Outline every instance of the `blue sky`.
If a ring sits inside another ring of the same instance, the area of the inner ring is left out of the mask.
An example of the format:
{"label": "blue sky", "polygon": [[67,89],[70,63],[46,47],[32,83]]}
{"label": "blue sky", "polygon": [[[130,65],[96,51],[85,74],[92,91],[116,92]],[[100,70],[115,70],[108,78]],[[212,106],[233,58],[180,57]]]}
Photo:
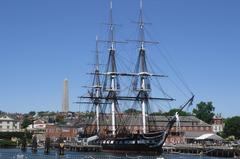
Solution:
{"label": "blue sky", "polygon": [[[77,101],[77,96],[84,94],[82,85],[86,85],[90,78],[86,77],[86,73],[91,71],[94,55],[92,51],[95,49],[95,36],[99,35],[102,40],[107,36],[106,27],[101,23],[108,22],[109,0],[73,0],[69,1],[59,0],[43,0],[39,1],[25,0],[1,0],[0,6],[0,110],[10,112],[28,112],[32,110],[39,111],[60,111],[63,91],[63,79],[69,78],[70,109],[74,111],[80,110],[78,106],[71,103]],[[196,96],[195,104],[201,101],[213,101],[217,113],[221,113],[226,117],[240,114],[239,104],[240,92],[240,70],[240,19],[240,1],[236,0],[166,0],[144,0],[144,13],[146,21],[150,21],[153,25],[147,26],[151,39],[160,41],[159,47],[170,57]],[[136,37],[136,26],[130,22],[137,19],[139,10],[139,0],[113,0],[113,12],[114,20],[118,25],[116,35],[118,39],[124,40]],[[119,48],[119,56],[124,56],[127,49],[133,50],[132,46],[123,46]],[[129,59],[135,59],[136,54],[128,51]],[[102,59],[107,52],[101,45]],[[160,55],[152,53],[154,59],[162,58]]]}

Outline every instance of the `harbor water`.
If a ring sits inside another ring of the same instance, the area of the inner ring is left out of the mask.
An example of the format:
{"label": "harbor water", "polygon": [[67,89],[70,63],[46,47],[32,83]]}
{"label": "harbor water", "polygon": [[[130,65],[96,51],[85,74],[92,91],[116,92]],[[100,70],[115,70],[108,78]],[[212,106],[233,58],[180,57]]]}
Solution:
{"label": "harbor water", "polygon": [[202,156],[197,156],[185,154],[164,154],[160,156],[137,156],[127,155],[127,154],[122,156],[114,154],[109,153],[93,152],[95,153],[85,152],[75,152],[65,151],[65,155],[63,156],[59,156],[57,152],[53,150],[48,155],[44,155],[43,149],[38,149],[37,153],[32,154],[31,149],[27,149],[27,151],[23,153],[21,150],[17,149],[0,149],[0,159],[60,159],[109,159],[192,159],[190,158],[199,159],[225,159],[223,158],[212,157]]}

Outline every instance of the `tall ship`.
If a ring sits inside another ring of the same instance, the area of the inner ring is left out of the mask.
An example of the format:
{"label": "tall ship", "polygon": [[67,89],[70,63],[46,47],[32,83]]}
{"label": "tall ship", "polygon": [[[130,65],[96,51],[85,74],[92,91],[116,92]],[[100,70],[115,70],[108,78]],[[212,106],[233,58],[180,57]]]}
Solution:
{"label": "tall ship", "polygon": [[[85,114],[85,124],[84,129],[79,135],[82,144],[95,145],[101,145],[103,151],[117,152],[122,153],[143,153],[162,154],[162,147],[171,130],[178,118],[178,111],[176,115],[168,118],[168,122],[163,128],[159,128],[156,123],[157,118],[155,113],[151,112],[152,100],[154,103],[163,102],[170,103],[175,100],[175,99],[166,94],[162,87],[161,89],[163,96],[161,97],[155,97],[153,91],[156,86],[152,86],[151,82],[153,78],[160,80],[167,77],[166,75],[158,74],[151,71],[146,58],[148,54],[148,51],[145,46],[150,43],[153,44],[157,43],[145,40],[145,24],[143,17],[143,10],[142,1],[140,1],[139,19],[136,23],[138,27],[139,36],[137,40],[130,40],[127,42],[133,42],[137,43],[137,47],[135,66],[133,69],[129,69],[128,72],[119,71],[117,65],[118,62],[116,45],[123,42],[115,40],[115,30],[116,24],[113,23],[112,8],[112,2],[110,2],[110,13],[109,23],[107,24],[109,34],[107,40],[102,40],[96,39],[96,52],[94,70],[93,72],[89,73],[93,80],[91,86],[85,86],[88,92],[84,95],[79,97],[79,104],[85,107],[90,107],[90,111]],[[99,43],[107,43],[107,61],[104,69],[101,69],[100,65],[99,48],[98,50]],[[183,110],[186,107],[192,104],[194,96],[191,92],[184,104],[177,108],[179,112]],[[129,86],[122,88],[121,81],[128,84]]]}

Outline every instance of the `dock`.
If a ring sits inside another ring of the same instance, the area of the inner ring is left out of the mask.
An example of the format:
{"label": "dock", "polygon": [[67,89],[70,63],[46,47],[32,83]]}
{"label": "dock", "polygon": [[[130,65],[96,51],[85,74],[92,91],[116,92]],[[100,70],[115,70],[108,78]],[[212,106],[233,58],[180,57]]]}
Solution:
{"label": "dock", "polygon": [[[200,156],[210,156],[215,157],[240,158],[240,149],[239,147],[223,146],[216,146],[212,145],[210,146],[194,144],[177,144],[175,145],[164,145],[163,148],[164,153],[169,154],[188,154]],[[101,152],[102,150],[102,146],[100,145],[84,145],[76,143],[65,143],[64,147],[65,147],[66,150],[78,152],[82,151],[83,152]]]}
{"label": "dock", "polygon": [[66,143],[64,147],[66,147],[64,148],[70,151],[81,152],[79,151],[88,152],[101,152],[102,150],[102,146],[98,145],[83,145],[75,143]]}
{"label": "dock", "polygon": [[200,145],[182,144],[178,144],[176,145],[167,145],[163,146],[163,150],[165,153],[180,154],[190,154],[202,156],[206,156],[223,157],[233,157],[237,158],[238,156],[240,159],[240,149],[238,148],[231,147],[225,146],[210,146]]}

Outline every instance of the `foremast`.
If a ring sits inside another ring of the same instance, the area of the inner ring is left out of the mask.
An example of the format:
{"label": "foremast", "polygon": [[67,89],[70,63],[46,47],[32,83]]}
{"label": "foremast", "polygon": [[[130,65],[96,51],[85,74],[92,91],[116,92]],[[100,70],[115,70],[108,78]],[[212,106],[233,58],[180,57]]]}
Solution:
{"label": "foremast", "polygon": [[95,70],[95,74],[93,82],[93,86],[94,86],[92,90],[93,93],[94,91],[95,97],[94,104],[96,109],[97,131],[98,133],[100,130],[100,125],[99,118],[100,108],[101,100],[100,98],[102,95],[101,87],[102,89],[100,78],[99,72],[100,74],[99,67],[99,57],[98,42],[98,38],[96,35],[96,53]]}
{"label": "foremast", "polygon": [[[88,94],[87,96],[79,96],[80,100],[83,99],[87,99],[91,101],[83,101],[77,102],[75,103],[82,104],[89,104],[93,105],[93,108],[95,108],[95,113],[96,117],[94,121],[92,122],[96,122],[96,132],[93,133],[98,133],[100,132],[100,107],[102,103],[102,88],[100,76],[99,57],[98,43],[99,43],[98,37],[96,35],[96,42],[95,57],[94,72],[93,72],[89,74],[93,75],[92,85],[90,86],[83,86],[89,89]],[[92,133],[94,132],[90,132]]]}

